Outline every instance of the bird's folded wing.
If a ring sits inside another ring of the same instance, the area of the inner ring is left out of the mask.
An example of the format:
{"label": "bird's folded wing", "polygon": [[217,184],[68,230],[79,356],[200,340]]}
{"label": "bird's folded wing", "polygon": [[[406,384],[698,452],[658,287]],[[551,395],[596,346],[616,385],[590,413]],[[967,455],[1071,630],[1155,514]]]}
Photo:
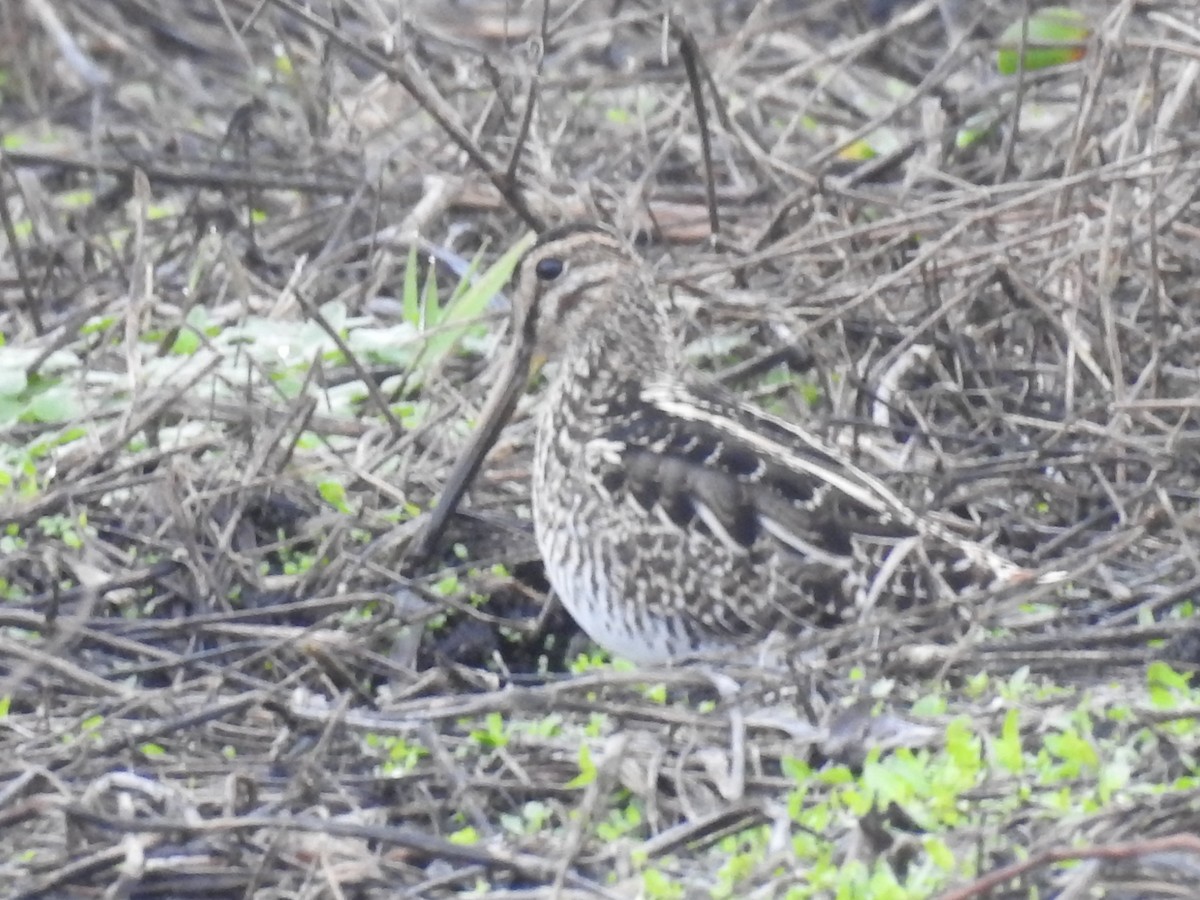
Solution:
{"label": "bird's folded wing", "polygon": [[607,490],[623,490],[638,505],[681,527],[694,527],[697,520],[729,547],[748,549],[769,536],[810,560],[840,567],[851,565],[854,541],[858,536],[892,541],[914,536],[932,539],[1004,579],[1021,569],[996,553],[957,534],[936,519],[919,515],[879,478],[861,469],[833,446],[801,427],[739,402],[717,384],[670,379],[643,385],[636,398],[615,415],[608,433],[588,450]]}
{"label": "bird's folded wing", "polygon": [[589,447],[588,462],[606,491],[623,494],[644,509],[681,528],[703,527],[732,550],[748,551],[764,539],[775,540],[812,561],[841,569],[852,564],[854,536],[863,535],[897,539],[916,534],[915,517],[882,483],[832,454],[818,439],[779,419],[742,406],[723,395],[719,388],[672,383],[647,388],[613,420],[608,432]]}

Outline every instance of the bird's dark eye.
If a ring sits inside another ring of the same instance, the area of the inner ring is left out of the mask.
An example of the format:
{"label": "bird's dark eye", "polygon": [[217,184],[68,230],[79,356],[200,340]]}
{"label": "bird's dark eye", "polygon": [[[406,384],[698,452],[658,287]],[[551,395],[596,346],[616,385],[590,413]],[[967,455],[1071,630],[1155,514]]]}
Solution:
{"label": "bird's dark eye", "polygon": [[540,260],[536,263],[535,269],[535,273],[539,280],[546,281],[551,281],[557,278],[562,272],[564,268],[564,264],[562,260],[554,257],[548,257]]}

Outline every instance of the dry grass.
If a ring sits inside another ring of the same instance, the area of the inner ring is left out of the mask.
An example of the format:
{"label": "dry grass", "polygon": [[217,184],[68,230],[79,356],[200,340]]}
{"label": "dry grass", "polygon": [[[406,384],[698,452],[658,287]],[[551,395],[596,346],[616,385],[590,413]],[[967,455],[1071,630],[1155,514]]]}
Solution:
{"label": "dry grass", "polygon": [[[541,4],[315,3],[237,0],[34,0],[0,8],[0,182],[5,240],[0,257],[0,723],[0,880],[13,896],[288,896],[701,897],[918,896],[1186,896],[1198,879],[1197,692],[1173,673],[1197,657],[1192,607],[1200,575],[1200,154],[1200,37],[1191,0],[1076,4],[1095,32],[1080,62],[1007,79],[994,73],[994,39],[1026,4],[982,0],[951,30],[934,2],[904,5],[883,23],[860,1],[685,3],[667,30],[658,3],[554,3],[540,61]],[[693,328],[695,359],[753,397],[848,443],[918,503],[971,517],[981,537],[1027,565],[1069,571],[1064,583],[981,602],[977,627],[948,646],[896,629],[840,633],[837,664],[771,684],[749,677],[736,695],[703,671],[637,672],[571,660],[581,645],[562,611],[549,607],[526,526],[527,417],[511,425],[455,525],[457,548],[416,572],[405,555],[487,385],[504,315],[420,322],[403,295],[411,246],[441,254],[438,289],[450,292],[455,259],[496,258],[537,222],[593,216],[637,232]],[[713,166],[709,173],[678,40],[691,36],[704,74]],[[967,147],[955,140],[978,116],[996,125]]]}

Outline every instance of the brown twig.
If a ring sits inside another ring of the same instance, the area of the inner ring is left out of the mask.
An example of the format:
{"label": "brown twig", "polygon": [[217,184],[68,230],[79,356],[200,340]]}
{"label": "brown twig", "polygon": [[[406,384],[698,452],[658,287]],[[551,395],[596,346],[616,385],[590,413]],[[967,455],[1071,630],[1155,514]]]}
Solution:
{"label": "brown twig", "polygon": [[980,897],[1010,881],[1031,871],[1052,863],[1085,859],[1118,860],[1141,857],[1154,853],[1181,851],[1200,855],[1200,835],[1180,833],[1159,838],[1080,848],[1054,848],[1040,852],[1025,860],[1010,864],[985,875],[969,885],[947,892],[939,900],[967,900],[974,897]]}
{"label": "brown twig", "polygon": [[676,17],[672,17],[670,27],[678,39],[680,51],[687,75],[697,119],[697,126],[705,175],[704,184],[707,210],[712,239],[716,239],[720,232],[719,210],[717,203],[710,131],[700,75],[700,51],[693,33]]}
{"label": "brown twig", "polygon": [[383,72],[402,86],[433,119],[491,182],[515,211],[530,227],[540,231],[545,227],[543,220],[529,207],[522,192],[506,178],[504,169],[489,158],[457,120],[457,115],[442,97],[426,73],[416,67],[403,55],[395,62],[359,45],[345,36],[333,25],[292,0],[271,0],[275,5],[295,16],[318,31],[345,52]]}

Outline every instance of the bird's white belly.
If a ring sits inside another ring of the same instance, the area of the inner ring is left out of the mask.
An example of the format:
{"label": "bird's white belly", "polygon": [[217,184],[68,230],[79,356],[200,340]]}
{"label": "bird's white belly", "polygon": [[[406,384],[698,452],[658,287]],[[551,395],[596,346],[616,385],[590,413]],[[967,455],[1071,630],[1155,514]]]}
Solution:
{"label": "bird's white belly", "polygon": [[642,665],[661,664],[687,654],[679,625],[673,630],[668,618],[646,615],[627,593],[623,569],[618,561],[604,559],[602,554],[579,552],[589,545],[586,536],[572,533],[571,524],[560,522],[554,525],[536,522],[536,533],[548,580],[566,609],[591,639],[617,656]]}

